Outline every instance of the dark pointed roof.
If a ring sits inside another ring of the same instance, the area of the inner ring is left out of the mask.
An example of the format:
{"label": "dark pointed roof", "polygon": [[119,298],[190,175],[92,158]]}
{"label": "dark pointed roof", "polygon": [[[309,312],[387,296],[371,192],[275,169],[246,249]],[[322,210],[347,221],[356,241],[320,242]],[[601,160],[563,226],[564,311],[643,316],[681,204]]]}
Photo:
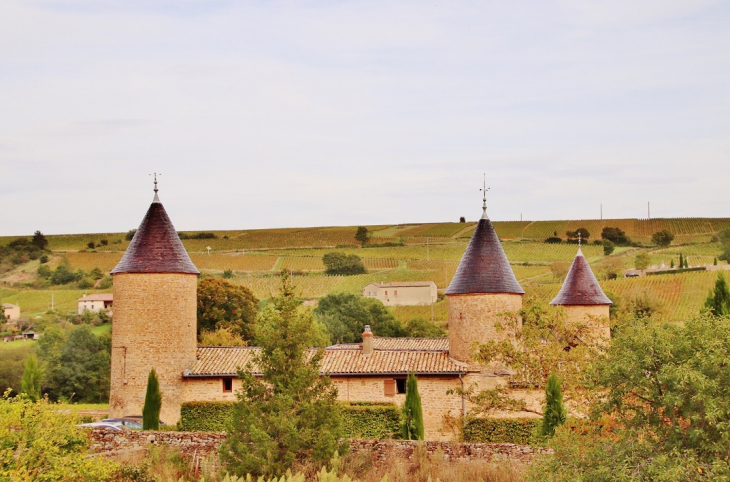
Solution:
{"label": "dark pointed roof", "polygon": [[559,293],[550,303],[552,305],[603,305],[612,304],[612,302],[604,293],[593,273],[580,248],[568,273]]}
{"label": "dark pointed roof", "polygon": [[478,223],[454,276],[445,294],[508,293],[524,294],[524,291],[516,279],[502,246],[491,222],[486,216],[486,209],[485,214]]}
{"label": "dark pointed roof", "polygon": [[119,263],[111,272],[112,274],[125,273],[175,273],[200,274],[190,259],[174,227],[156,193],[155,197],[143,220]]}

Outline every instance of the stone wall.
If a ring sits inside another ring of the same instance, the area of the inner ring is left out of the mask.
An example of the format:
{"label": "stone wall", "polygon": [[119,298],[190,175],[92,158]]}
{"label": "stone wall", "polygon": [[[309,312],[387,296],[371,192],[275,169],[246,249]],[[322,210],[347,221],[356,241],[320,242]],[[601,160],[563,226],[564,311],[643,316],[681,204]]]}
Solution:
{"label": "stone wall", "polygon": [[566,323],[584,324],[589,328],[591,339],[607,341],[610,340],[609,313],[610,305],[565,305],[561,307],[565,310],[567,317]]}
{"label": "stone wall", "polygon": [[[530,463],[535,455],[549,453],[548,449],[511,444],[496,444],[441,442],[427,442],[384,440],[350,440],[350,448],[352,452],[370,454],[375,465],[385,463],[387,459],[395,457],[411,459],[419,445],[429,454],[442,453],[445,458],[453,460],[480,459],[489,460],[495,459]],[[166,445],[179,449],[184,456],[192,458],[203,458],[216,453],[225,437],[225,433],[190,432],[111,431],[107,429],[95,429],[90,432],[90,448],[93,453],[115,453],[142,449],[150,445]]]}
{"label": "stone wall", "polygon": [[110,395],[110,416],[141,415],[143,407],[148,375],[153,367],[157,372],[163,399],[160,419],[167,424],[176,424],[180,415],[180,406],[184,399],[182,374],[185,369],[192,367],[196,360],[197,338],[197,276],[193,274],[174,274],[120,273],[114,275],[114,328],[112,334],[111,380]]}
{"label": "stone wall", "polygon": [[455,359],[467,363],[474,363],[471,355],[474,342],[485,343],[490,340],[499,341],[506,339],[514,340],[514,331],[507,329],[498,330],[496,326],[499,322],[504,325],[505,319],[499,315],[506,312],[518,312],[522,307],[522,294],[490,293],[488,294],[478,294],[448,295],[449,312],[448,317],[450,356]]}

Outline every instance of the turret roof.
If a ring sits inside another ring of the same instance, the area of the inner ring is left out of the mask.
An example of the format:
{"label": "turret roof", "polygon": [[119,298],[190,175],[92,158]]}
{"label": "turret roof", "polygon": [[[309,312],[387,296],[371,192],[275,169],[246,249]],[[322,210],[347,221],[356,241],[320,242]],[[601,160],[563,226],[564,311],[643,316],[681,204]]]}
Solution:
{"label": "turret roof", "polygon": [[517,281],[498,237],[491,222],[486,216],[486,208],[485,215],[480,219],[457,269],[455,274],[445,294],[507,293],[524,294],[524,290]]}
{"label": "turret roof", "polygon": [[175,273],[200,274],[190,259],[169,217],[155,192],[155,198],[140,225],[131,242],[117,266],[112,270],[111,274],[126,273]]}
{"label": "turret roof", "polygon": [[575,258],[558,295],[549,303],[552,305],[605,305],[612,304],[612,301],[605,295],[582,252],[579,247],[578,253]]}

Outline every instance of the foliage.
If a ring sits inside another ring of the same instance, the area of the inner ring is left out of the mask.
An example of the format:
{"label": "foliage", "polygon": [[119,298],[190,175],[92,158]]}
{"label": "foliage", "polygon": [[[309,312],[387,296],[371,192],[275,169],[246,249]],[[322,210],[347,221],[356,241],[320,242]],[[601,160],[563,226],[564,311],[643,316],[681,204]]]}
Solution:
{"label": "foliage", "polygon": [[545,390],[546,399],[541,429],[542,436],[554,436],[556,427],[563,424],[566,420],[567,412],[563,404],[563,397],[560,384],[560,379],[556,373],[552,373],[548,378]]}
{"label": "foliage", "polygon": [[223,271],[222,277],[225,279],[232,279],[234,276],[233,272],[231,269],[227,269]]}
{"label": "foliage", "polygon": [[724,273],[718,272],[717,278],[714,289],[710,291],[705,302],[705,307],[712,315],[719,316],[730,315],[730,291]]}
{"label": "foliage", "polygon": [[603,248],[604,255],[607,256],[611,254],[612,254],[615,249],[615,244],[611,241],[607,239],[604,239],[602,244]]}
{"label": "foliage", "polygon": [[388,439],[399,438],[402,432],[401,411],[395,403],[360,402],[342,403],[342,423],[344,436],[348,438],[379,439]]}
{"label": "foliage", "polygon": [[366,273],[366,270],[361,258],[354,254],[346,254],[339,252],[330,252],[323,255],[322,260],[328,274],[335,274],[350,275]]}
{"label": "foliage", "polygon": [[[324,349],[311,350],[318,342],[316,323],[310,311],[302,310],[288,275],[283,272],[281,291],[261,313],[256,330],[256,340],[261,349],[250,364],[238,372],[243,386],[236,394],[237,400],[227,429],[228,435],[221,448],[222,458],[232,472],[241,475],[249,473],[268,476],[282,474],[297,460],[307,459],[315,463],[326,463],[338,449],[342,453],[346,447],[340,440],[342,435],[340,407],[336,401],[337,391],[328,376],[320,376],[319,369]],[[263,377],[253,376],[254,364]]]}
{"label": "foliage", "polygon": [[143,430],[159,430],[159,418],[162,402],[162,394],[160,390],[158,378],[155,370],[153,367],[148,376],[148,380],[146,389],[145,400],[142,413],[143,417]]}
{"label": "foliage", "polygon": [[438,338],[445,337],[447,334],[446,330],[432,321],[424,318],[413,318],[406,323],[406,331],[409,337],[426,338]]}
{"label": "foliage", "polygon": [[136,233],[137,231],[137,229],[131,229],[133,230],[129,230],[125,235],[125,240],[127,241],[131,241]]}
{"label": "foliage", "polygon": [[510,443],[524,445],[536,444],[537,440],[536,434],[541,425],[541,419],[537,418],[468,418],[464,424],[463,433],[463,442],[479,443]]}
{"label": "foliage", "polygon": [[670,231],[666,230],[662,230],[653,234],[651,239],[653,243],[659,246],[664,247],[669,246],[674,239],[674,235]]}
{"label": "foliage", "polygon": [[639,254],[635,257],[634,264],[635,269],[643,271],[649,267],[651,260],[651,258],[649,254],[645,252]]}
{"label": "foliage", "polygon": [[62,263],[51,273],[50,280],[52,284],[57,285],[65,284],[76,281],[80,281],[83,277],[83,272],[81,271],[73,272],[68,265]]}
{"label": "foliage", "polygon": [[86,457],[88,441],[86,433],[82,429],[75,426],[79,420],[73,415],[60,413],[46,399],[33,402],[24,396],[11,398],[6,395],[0,399],[0,480],[15,481],[97,481],[108,480],[117,465],[102,458],[91,459]]}
{"label": "foliage", "polygon": [[365,226],[359,226],[354,237],[361,245],[363,248],[370,239],[372,235]]}
{"label": "foliage", "polygon": [[417,386],[417,378],[412,371],[408,376],[406,388],[406,397],[403,408],[403,438],[407,440],[423,440],[424,436],[424,425],[421,401]]}
{"label": "foliage", "polygon": [[224,328],[219,328],[214,331],[203,331],[200,335],[198,344],[201,346],[247,346],[248,342],[239,335],[235,333],[229,328],[223,327]]}
{"label": "foliage", "polygon": [[553,236],[546,238],[544,241],[544,243],[551,244],[559,244],[563,241],[562,240],[560,237]]}
{"label": "foliage", "polygon": [[617,245],[625,245],[630,244],[631,240],[630,239],[623,230],[617,227],[604,227],[601,233],[601,238],[612,242]]}
{"label": "foliage", "polygon": [[25,362],[32,352],[32,346],[28,344],[22,344],[12,348],[7,348],[3,347],[2,353],[0,355],[0,388],[3,392],[9,388],[13,390],[13,392],[18,393],[21,391],[21,380]]}
{"label": "foliage", "polygon": [[48,242],[45,236],[38,229],[34,234],[31,241],[32,244],[41,250],[45,250],[48,246]]}
{"label": "foliage", "polygon": [[205,278],[198,281],[197,299],[198,335],[205,331],[214,331],[219,328],[226,328],[246,340],[251,340],[253,335],[259,301],[248,288],[234,284],[223,279]]}
{"label": "foliage", "polygon": [[585,228],[581,227],[574,231],[566,231],[566,235],[568,239],[573,240],[577,240],[580,234],[580,239],[585,242],[590,238],[590,232]]}
{"label": "foliage", "polygon": [[234,402],[223,402],[210,401],[206,402],[186,402],[182,404],[181,409],[180,419],[178,423],[178,429],[182,431],[203,431],[220,432],[224,431],[233,410]]}
{"label": "foliage", "polygon": [[466,221],[465,217],[461,216],[463,217],[460,217],[459,222],[461,223],[465,223]]}
{"label": "foliage", "polygon": [[42,372],[38,364],[38,357],[33,353],[26,360],[23,373],[21,380],[21,393],[26,394],[31,401],[38,401],[41,397],[41,392]]}
{"label": "foliage", "polygon": [[730,228],[726,228],[718,233],[718,239],[723,249],[723,253],[717,259],[724,260],[730,262]]}
{"label": "foliage", "polygon": [[379,300],[372,298],[363,298],[352,294],[342,293],[334,293],[321,298],[313,314],[326,327],[333,343],[350,343],[362,341],[362,335],[365,325],[370,325],[371,329],[376,336],[400,337],[407,336],[407,331],[402,325],[387,309]]}
{"label": "foliage", "polygon": [[108,400],[110,377],[110,363],[111,341],[110,336],[98,337],[93,334],[88,326],[82,325],[72,330],[67,335],[57,328],[51,328],[45,331],[38,343],[38,353],[45,366],[44,385],[51,399],[72,399],[81,402],[94,403]]}

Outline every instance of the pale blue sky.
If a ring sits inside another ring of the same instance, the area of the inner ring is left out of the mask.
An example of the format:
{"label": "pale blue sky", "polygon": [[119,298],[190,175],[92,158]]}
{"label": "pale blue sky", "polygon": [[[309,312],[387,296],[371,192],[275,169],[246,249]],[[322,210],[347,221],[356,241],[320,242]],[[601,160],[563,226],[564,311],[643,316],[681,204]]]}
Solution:
{"label": "pale blue sky", "polygon": [[730,216],[730,3],[721,1],[681,0],[588,2],[584,1],[340,1],[259,2],[207,1],[3,0],[0,9],[0,235],[123,231],[137,226],[152,198],[150,171],[162,172],[160,196],[178,229],[188,230],[455,221],[462,215],[474,221],[480,214],[482,173],[487,172],[489,214],[494,220],[598,218],[600,202],[605,217],[644,217],[650,200],[653,217]]}

